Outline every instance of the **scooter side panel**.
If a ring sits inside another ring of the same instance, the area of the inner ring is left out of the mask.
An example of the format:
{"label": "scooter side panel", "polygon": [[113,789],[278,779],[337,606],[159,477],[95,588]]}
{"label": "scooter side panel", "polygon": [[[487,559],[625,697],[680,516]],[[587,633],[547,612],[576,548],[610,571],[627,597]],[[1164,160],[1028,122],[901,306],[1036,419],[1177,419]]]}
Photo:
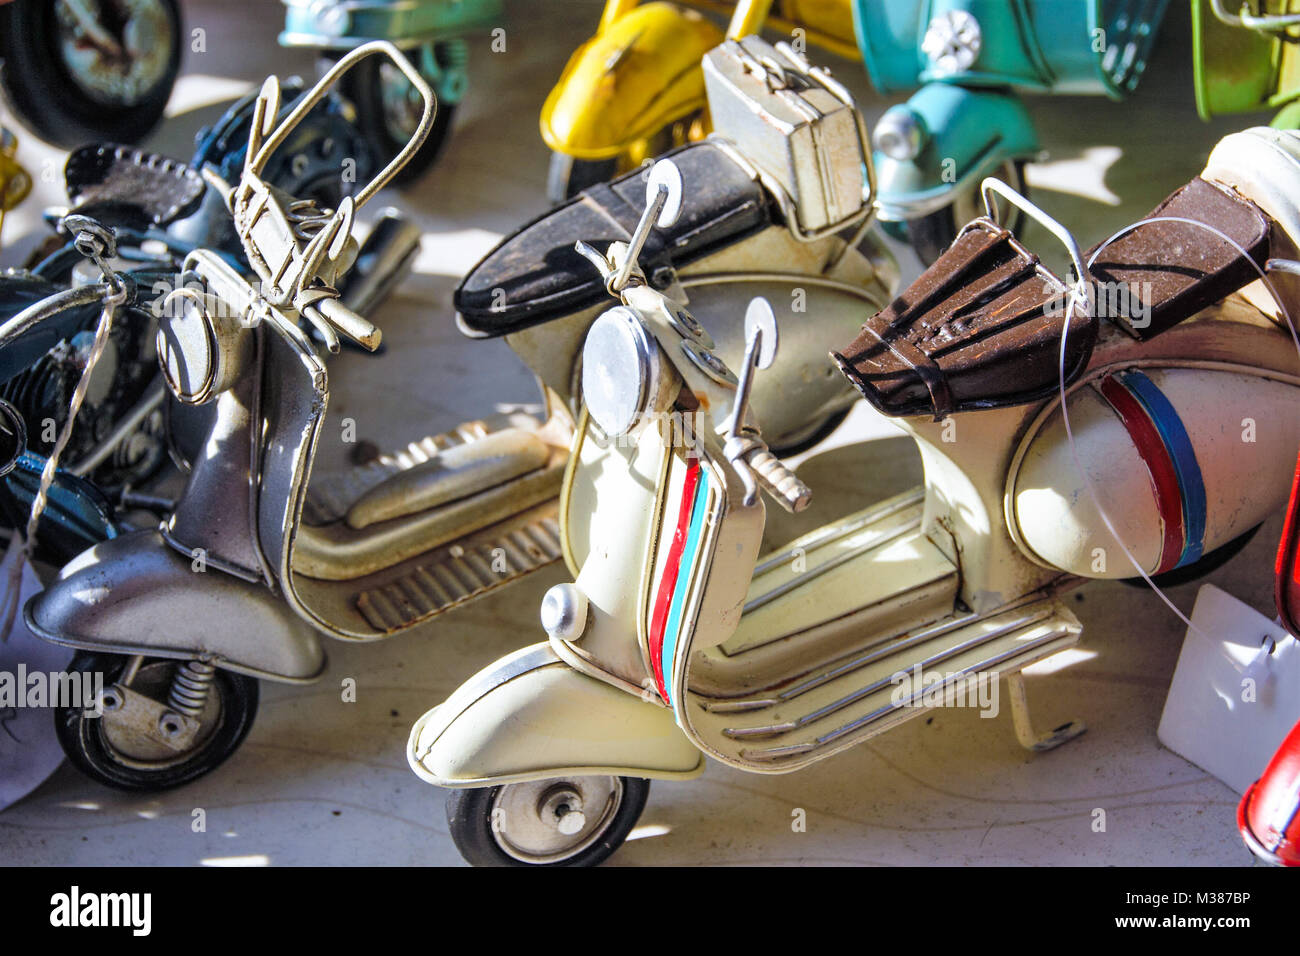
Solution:
{"label": "scooter side panel", "polygon": [[182,659],[202,658],[225,668],[276,681],[307,682],[321,676],[326,660],[317,634],[264,585],[251,583],[209,567],[202,572],[194,560],[170,547],[156,530],[133,532],[92,547],[67,565],[56,581],[28,602],[23,615],[32,632],[51,642],[82,649]]}
{"label": "scooter side panel", "polygon": [[675,725],[670,711],[572,669],[543,642],[505,657],[466,682],[446,702],[422,716],[413,727],[407,747],[408,762],[419,777],[438,786],[457,788],[489,786],[574,773],[628,775],[646,778],[685,779],[703,772],[703,757]]}
{"label": "scooter side panel", "polygon": [[1023,542],[1038,560],[1076,574],[1100,579],[1138,576],[1124,548],[1148,575],[1187,566],[1260,524],[1286,502],[1291,479],[1290,458],[1300,443],[1300,416],[1296,415],[1297,384],[1269,379],[1249,371],[1151,365],[1102,368],[1070,396],[1068,410],[1078,456],[1076,461],[1058,408],[1031,433],[1013,485],[1013,515]]}

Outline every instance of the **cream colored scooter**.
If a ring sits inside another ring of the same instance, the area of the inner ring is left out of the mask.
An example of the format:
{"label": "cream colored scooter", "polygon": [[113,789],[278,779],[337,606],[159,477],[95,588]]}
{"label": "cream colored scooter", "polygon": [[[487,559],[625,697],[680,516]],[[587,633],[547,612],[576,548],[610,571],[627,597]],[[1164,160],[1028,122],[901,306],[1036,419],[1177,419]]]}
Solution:
{"label": "cream colored scooter", "polygon": [[[633,282],[587,335],[582,386],[589,414],[580,428],[574,489],[565,514],[576,580],[548,591],[541,614],[549,640],[508,655],[468,681],[412,727],[407,758],[419,777],[447,789],[450,831],[465,859],[481,865],[585,865],[602,861],[624,841],[645,805],[649,779],[686,779],[703,771],[705,755],[742,770],[774,774],[799,769],[973,691],[971,682],[1007,678],[1013,724],[1022,745],[1049,750],[1084,731],[1077,721],[1034,732],[1020,675],[1025,667],[1075,644],[1082,628],[1058,596],[1083,577],[1132,577],[1212,564],[1287,498],[1287,452],[1300,445],[1300,359],[1274,311],[1237,292],[1271,253],[1288,254],[1299,231],[1300,137],[1255,129],[1221,143],[1204,173],[1160,207],[1186,231],[1151,249],[1117,241],[1114,254],[1085,259],[1067,231],[1002,183],[985,181],[988,216],[970,223],[940,260],[836,358],[873,405],[900,418],[922,452],[926,485],[849,515],[760,558],[765,516],[759,490],[792,511],[808,503],[809,489],[768,453],[747,402],[754,377],[775,355],[776,329],[769,310],[754,305],[740,374],[690,358],[709,346],[670,298]],[[1061,237],[1082,280],[1067,284],[1047,270],[996,221],[999,195]],[[1165,277],[1144,295],[1150,323],[1093,305],[1103,279],[1129,270]],[[1247,254],[1199,247],[1200,222],[1219,223]],[[658,166],[649,201],[673,206],[673,173]],[[1198,267],[1178,269],[1145,258],[1189,249]],[[599,261],[605,276],[626,266],[627,249],[615,243]],[[1240,421],[1270,422],[1256,447],[1240,444]],[[1295,313],[1300,300],[1291,286],[1282,298]]]}

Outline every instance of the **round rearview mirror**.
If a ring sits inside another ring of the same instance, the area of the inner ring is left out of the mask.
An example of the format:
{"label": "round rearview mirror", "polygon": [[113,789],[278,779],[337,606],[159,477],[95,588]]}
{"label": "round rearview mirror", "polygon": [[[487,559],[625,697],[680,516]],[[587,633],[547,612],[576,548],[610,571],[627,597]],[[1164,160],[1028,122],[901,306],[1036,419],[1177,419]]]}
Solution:
{"label": "round rearview mirror", "polygon": [[658,228],[667,228],[675,223],[680,213],[683,193],[683,182],[680,170],[672,160],[659,160],[651,169],[647,179],[646,200],[648,205],[654,202],[661,188],[667,190],[667,197],[657,219]]}
{"label": "round rearview mirror", "polygon": [[8,474],[15,466],[19,457],[24,453],[26,444],[26,429],[24,420],[15,407],[5,400],[0,399],[0,476]]}
{"label": "round rearview mirror", "polygon": [[775,359],[778,346],[778,330],[773,310],[769,302],[764,297],[754,297],[747,307],[744,326],[747,345],[752,342],[756,334],[761,336],[759,349],[755,359],[757,369],[764,370],[770,367]]}

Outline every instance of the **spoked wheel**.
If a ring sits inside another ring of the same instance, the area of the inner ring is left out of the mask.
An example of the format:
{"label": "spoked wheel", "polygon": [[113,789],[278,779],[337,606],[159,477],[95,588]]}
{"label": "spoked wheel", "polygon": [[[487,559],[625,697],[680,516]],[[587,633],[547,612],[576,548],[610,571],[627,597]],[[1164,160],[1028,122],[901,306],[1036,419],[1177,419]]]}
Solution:
{"label": "spoked wheel", "polygon": [[[423,109],[423,101],[418,92],[396,65],[382,57],[372,56],[361,62],[341,79],[339,88],[357,108],[357,126],[379,152],[381,165],[385,165],[401,151],[417,128]],[[395,175],[393,182],[400,185],[412,182],[425,173],[437,159],[451,130],[456,104],[445,97],[440,98],[428,137],[406,166]],[[412,58],[418,65],[425,56],[432,56],[441,72],[464,77],[463,49],[452,41],[433,45],[432,50],[412,51]],[[434,87],[446,86],[427,76],[428,70],[421,71]]]}
{"label": "spoked wheel", "polygon": [[254,678],[214,668],[201,662],[138,658],[82,652],[76,655],[68,671],[81,674],[83,683],[101,673],[103,685],[103,715],[89,717],[81,706],[59,707],[55,712],[57,736],[68,759],[87,776],[108,786],[129,791],[156,791],[173,788],[197,779],[217,767],[239,747],[254,721],[258,702],[258,683]]}
{"label": "spoked wheel", "polygon": [[599,865],[620,847],[640,817],[648,797],[649,781],[637,778],[610,776],[580,776],[449,792],[446,808],[451,835],[462,857],[473,866],[554,866],[583,867]]}
{"label": "spoked wheel", "polygon": [[[925,266],[931,265],[951,244],[959,230],[972,220],[984,214],[984,202],[977,183],[975,190],[956,196],[951,204],[926,216],[905,222],[907,239]],[[1001,179],[1022,195],[1028,194],[1024,176],[1025,161],[1015,160],[1003,164],[995,174],[995,178]],[[1023,217],[1019,210],[1012,210],[1011,228],[1014,233],[1019,233]]]}
{"label": "spoked wheel", "polygon": [[178,0],[88,0],[82,3],[56,2],[16,2],[5,13],[15,41],[8,45],[2,81],[8,100],[27,125],[47,141],[70,149],[88,141],[136,142],[160,121],[179,71],[182,37]]}
{"label": "spoked wheel", "polygon": [[547,197],[554,204],[562,204],[590,186],[606,182],[618,174],[618,160],[581,160],[562,153],[551,153],[547,183]]}

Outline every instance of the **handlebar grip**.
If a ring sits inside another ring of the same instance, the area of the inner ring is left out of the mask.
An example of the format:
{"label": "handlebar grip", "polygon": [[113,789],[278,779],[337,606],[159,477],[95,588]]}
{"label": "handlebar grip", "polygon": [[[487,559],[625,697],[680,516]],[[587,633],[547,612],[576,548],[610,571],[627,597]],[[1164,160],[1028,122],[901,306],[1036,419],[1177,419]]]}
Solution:
{"label": "handlebar grip", "polygon": [[382,338],[382,330],[349,308],[336,298],[325,298],[312,305],[326,320],[340,332],[372,351],[378,348]]}
{"label": "handlebar grip", "polygon": [[746,459],[759,484],[784,507],[793,513],[801,512],[811,503],[812,491],[800,479],[765,447],[758,447],[747,455]]}

